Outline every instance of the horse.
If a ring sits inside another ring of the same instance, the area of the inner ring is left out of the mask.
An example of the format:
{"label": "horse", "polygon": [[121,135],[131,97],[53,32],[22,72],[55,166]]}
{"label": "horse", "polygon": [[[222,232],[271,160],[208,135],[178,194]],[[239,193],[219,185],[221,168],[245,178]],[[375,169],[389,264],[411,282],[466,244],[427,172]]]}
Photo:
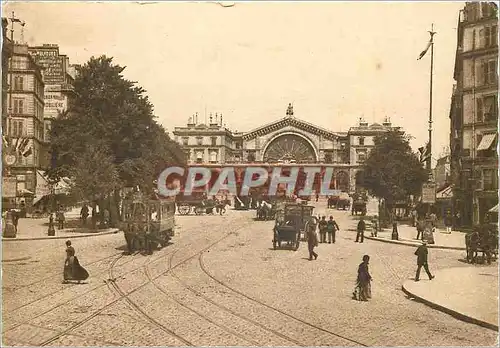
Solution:
{"label": "horse", "polygon": [[260,205],[257,209],[257,218],[262,220],[266,220],[270,217],[272,209],[272,205],[268,202],[266,201],[262,201]]}

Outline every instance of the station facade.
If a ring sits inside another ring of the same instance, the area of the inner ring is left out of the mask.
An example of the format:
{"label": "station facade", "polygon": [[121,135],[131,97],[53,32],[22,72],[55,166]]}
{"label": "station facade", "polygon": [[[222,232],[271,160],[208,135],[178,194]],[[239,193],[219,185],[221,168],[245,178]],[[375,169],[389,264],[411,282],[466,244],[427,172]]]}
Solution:
{"label": "station facade", "polygon": [[176,141],[183,147],[190,165],[229,165],[248,166],[252,165],[275,166],[295,164],[304,166],[319,165],[323,168],[328,167],[334,167],[334,188],[347,192],[355,192],[355,175],[360,169],[374,145],[374,138],[379,135],[390,130],[400,130],[399,126],[394,128],[387,117],[382,124],[375,123],[369,124],[360,118],[358,125],[352,127],[346,132],[340,132],[323,128],[296,117],[293,111],[293,107],[289,104],[285,117],[246,132],[234,132],[225,127],[222,122],[222,115],[210,116],[209,124],[198,123],[196,115],[190,118],[187,125],[182,127],[176,127],[173,133]]}

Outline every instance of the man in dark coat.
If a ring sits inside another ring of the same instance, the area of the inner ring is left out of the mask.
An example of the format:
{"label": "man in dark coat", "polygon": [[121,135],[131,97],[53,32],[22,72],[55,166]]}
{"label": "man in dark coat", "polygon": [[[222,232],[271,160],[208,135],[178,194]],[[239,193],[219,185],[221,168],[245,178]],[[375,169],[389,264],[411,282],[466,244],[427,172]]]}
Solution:
{"label": "man in dark coat", "polygon": [[430,273],[430,271],[428,267],[428,252],[427,243],[424,241],[422,245],[418,247],[416,251],[415,250],[415,255],[417,255],[417,269],[415,279],[415,281],[419,281],[420,272],[422,267],[423,266],[430,280],[431,280],[435,277]]}
{"label": "man in dark coat", "polygon": [[330,216],[329,220],[327,224],[328,239],[328,243],[335,243],[335,241],[336,231],[339,230],[339,227],[335,220],[334,221],[333,216]]}
{"label": "man in dark coat", "polygon": [[309,228],[307,232],[307,237],[309,256],[309,257],[310,262],[314,256],[314,259],[317,259],[318,255],[318,254],[314,252],[314,248],[319,245],[318,244],[317,235],[316,236],[315,228]]}
{"label": "man in dark coat", "polygon": [[358,242],[363,243],[364,239],[364,232],[366,228],[366,225],[362,216],[357,226],[357,233],[355,242]]}

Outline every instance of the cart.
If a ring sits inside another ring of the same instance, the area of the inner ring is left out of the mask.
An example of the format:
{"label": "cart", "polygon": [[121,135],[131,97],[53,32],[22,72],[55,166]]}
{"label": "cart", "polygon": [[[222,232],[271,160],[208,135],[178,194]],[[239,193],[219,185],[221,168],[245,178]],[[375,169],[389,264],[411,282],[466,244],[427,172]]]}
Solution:
{"label": "cart", "polygon": [[313,215],[314,207],[303,204],[285,204],[283,209],[278,209],[276,213],[276,223],[273,232],[273,248],[282,247],[282,242],[286,242],[287,246],[292,247],[294,251],[298,250],[300,243],[301,237],[305,236],[305,232],[312,219],[316,219]]}

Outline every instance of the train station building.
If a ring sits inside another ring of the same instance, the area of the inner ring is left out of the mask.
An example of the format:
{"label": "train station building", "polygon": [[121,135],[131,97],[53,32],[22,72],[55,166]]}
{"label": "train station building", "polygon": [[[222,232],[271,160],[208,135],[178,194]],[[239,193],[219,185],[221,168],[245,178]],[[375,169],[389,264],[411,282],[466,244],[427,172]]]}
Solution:
{"label": "train station building", "polygon": [[320,127],[295,116],[291,105],[289,105],[285,117],[245,132],[234,132],[224,126],[222,120],[222,115],[210,116],[208,124],[198,123],[196,116],[190,118],[186,126],[176,127],[173,132],[176,141],[184,148],[189,164],[211,165],[252,164],[281,165],[285,164],[318,165],[325,167],[333,167],[336,188],[348,192],[355,191],[355,174],[361,167],[374,143],[375,137],[389,130],[401,130],[393,126],[387,117],[381,124],[377,123],[369,124],[361,118],[356,126],[350,127],[347,132],[340,132]]}

